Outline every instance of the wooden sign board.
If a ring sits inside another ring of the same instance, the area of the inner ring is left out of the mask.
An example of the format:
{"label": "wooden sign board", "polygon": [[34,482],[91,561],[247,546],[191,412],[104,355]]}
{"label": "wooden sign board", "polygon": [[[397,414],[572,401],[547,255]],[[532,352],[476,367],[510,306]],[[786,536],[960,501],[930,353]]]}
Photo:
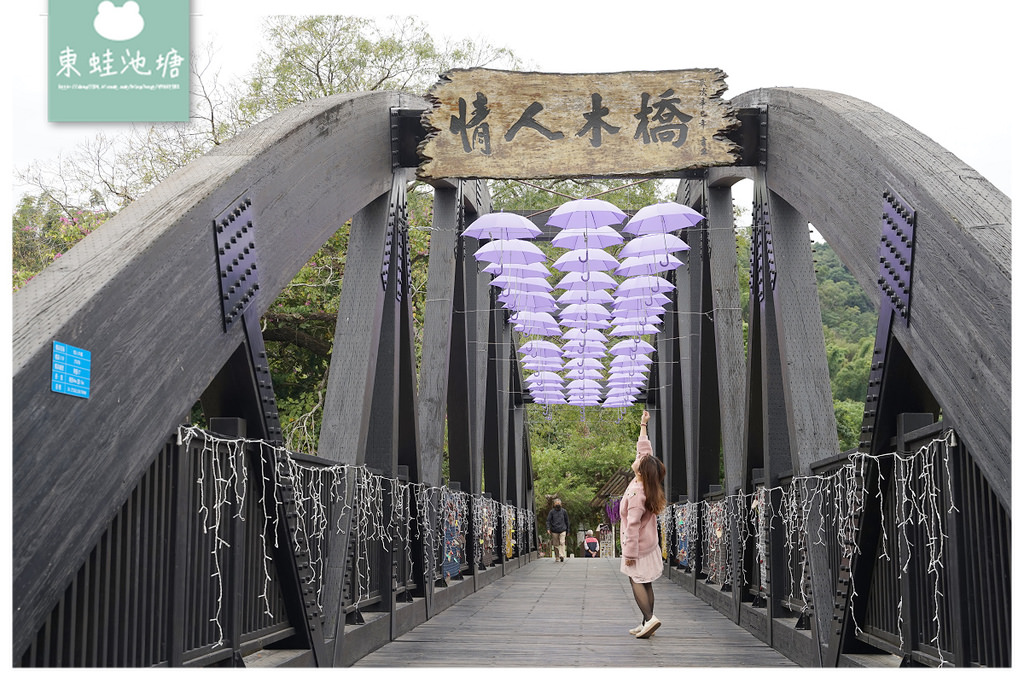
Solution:
{"label": "wooden sign board", "polygon": [[726,90],[724,71],[712,69],[586,74],[558,74],[472,69],[448,71],[427,95],[435,106],[422,117],[428,135],[418,150],[423,161],[418,172],[421,178],[499,178],[518,179],[664,175],[680,170],[734,164],[738,157],[738,146],[724,137],[725,132],[739,123],[733,110],[720,96]]}

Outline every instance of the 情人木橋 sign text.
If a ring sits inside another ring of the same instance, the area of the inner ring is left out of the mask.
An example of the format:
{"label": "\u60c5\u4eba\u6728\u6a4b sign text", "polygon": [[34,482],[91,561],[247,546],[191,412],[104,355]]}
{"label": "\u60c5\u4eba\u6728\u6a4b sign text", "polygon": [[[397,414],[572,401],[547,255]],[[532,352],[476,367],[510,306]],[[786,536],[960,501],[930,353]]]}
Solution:
{"label": "\u60c5\u4eba\u6728\u6a4b sign text", "polygon": [[720,98],[726,87],[722,70],[714,69],[588,74],[555,74],[472,69],[449,71],[428,95],[435,105],[424,117],[427,136],[419,151],[423,160],[418,173],[425,178],[548,178],[656,175],[682,170],[736,163],[738,148],[724,134],[738,123],[733,110]]}

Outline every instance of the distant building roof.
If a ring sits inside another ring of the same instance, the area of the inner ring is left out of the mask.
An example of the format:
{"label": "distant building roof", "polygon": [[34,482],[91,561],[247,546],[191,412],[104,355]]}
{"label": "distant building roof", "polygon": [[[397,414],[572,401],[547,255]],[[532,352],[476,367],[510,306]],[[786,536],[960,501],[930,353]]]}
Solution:
{"label": "distant building roof", "polygon": [[634,476],[631,467],[623,467],[612,475],[602,488],[596,493],[590,504],[592,508],[598,508],[603,506],[609,498],[622,495],[625,491],[630,481]]}

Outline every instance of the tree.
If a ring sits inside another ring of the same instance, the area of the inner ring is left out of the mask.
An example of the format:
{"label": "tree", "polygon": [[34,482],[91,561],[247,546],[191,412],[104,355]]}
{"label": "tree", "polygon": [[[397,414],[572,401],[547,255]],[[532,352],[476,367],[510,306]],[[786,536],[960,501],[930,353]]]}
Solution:
{"label": "tree", "polygon": [[498,65],[512,69],[519,68],[519,61],[509,49],[466,40],[437,44],[420,21],[411,17],[392,17],[390,27],[383,27],[368,19],[333,15],[329,16],[274,16],[265,21],[264,32],[271,46],[260,53],[252,74],[247,80],[239,109],[249,121],[256,122],[297,103],[340,93],[379,90],[394,90],[423,95],[440,74],[455,67]]}
{"label": "tree", "polygon": [[49,196],[24,196],[19,202],[12,219],[12,268],[13,290],[17,290],[52,262],[59,258],[83,238],[104,223],[109,216],[104,212],[88,210],[60,204]]}
{"label": "tree", "polygon": [[635,405],[623,410],[556,405],[547,407],[528,403],[526,413],[530,433],[531,453],[534,475],[535,507],[538,517],[538,528],[543,530],[543,517],[550,507],[549,500],[559,496],[568,512],[573,529],[582,524],[587,528],[593,528],[604,520],[603,506],[593,509],[590,504],[596,493],[614,473],[632,464],[642,406]]}

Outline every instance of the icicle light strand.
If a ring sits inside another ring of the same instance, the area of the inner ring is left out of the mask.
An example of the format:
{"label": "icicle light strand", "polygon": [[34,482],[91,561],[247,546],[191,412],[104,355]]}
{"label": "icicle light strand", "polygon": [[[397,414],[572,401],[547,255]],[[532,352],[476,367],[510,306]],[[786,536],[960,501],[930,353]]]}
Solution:
{"label": "icicle light strand", "polygon": [[[414,524],[416,539],[423,541],[424,581],[442,576],[448,550],[459,564],[467,560],[464,533],[471,510],[477,539],[472,558],[481,563],[485,555],[494,558],[497,547],[496,525],[500,519],[504,535],[500,545],[507,558],[530,546],[529,539],[535,535],[536,519],[532,511],[500,503],[485,496],[382,477],[362,465],[315,465],[300,461],[288,449],[257,439],[223,437],[193,425],[180,425],[177,440],[187,454],[195,441],[202,443],[196,462],[197,519],[204,534],[211,535],[212,578],[217,581],[216,606],[211,622],[217,627],[217,647],[223,643],[224,634],[221,622],[224,592],[221,551],[230,547],[224,522],[229,518],[259,525],[263,589],[260,596],[266,616],[273,617],[270,601],[272,547],[277,549],[283,486],[290,481],[296,513],[296,533],[292,536],[293,551],[309,557],[310,578],[319,610],[323,612],[322,593],[326,564],[332,543],[348,543],[343,537],[348,526],[354,552],[355,594],[351,598],[355,604],[369,598],[374,579],[370,562],[374,543],[383,549],[402,553],[411,572],[415,565],[412,546]],[[259,478],[258,520],[246,520],[245,506],[249,491],[248,455],[250,447],[258,448]],[[445,525],[455,530],[451,548],[446,547]]]}

